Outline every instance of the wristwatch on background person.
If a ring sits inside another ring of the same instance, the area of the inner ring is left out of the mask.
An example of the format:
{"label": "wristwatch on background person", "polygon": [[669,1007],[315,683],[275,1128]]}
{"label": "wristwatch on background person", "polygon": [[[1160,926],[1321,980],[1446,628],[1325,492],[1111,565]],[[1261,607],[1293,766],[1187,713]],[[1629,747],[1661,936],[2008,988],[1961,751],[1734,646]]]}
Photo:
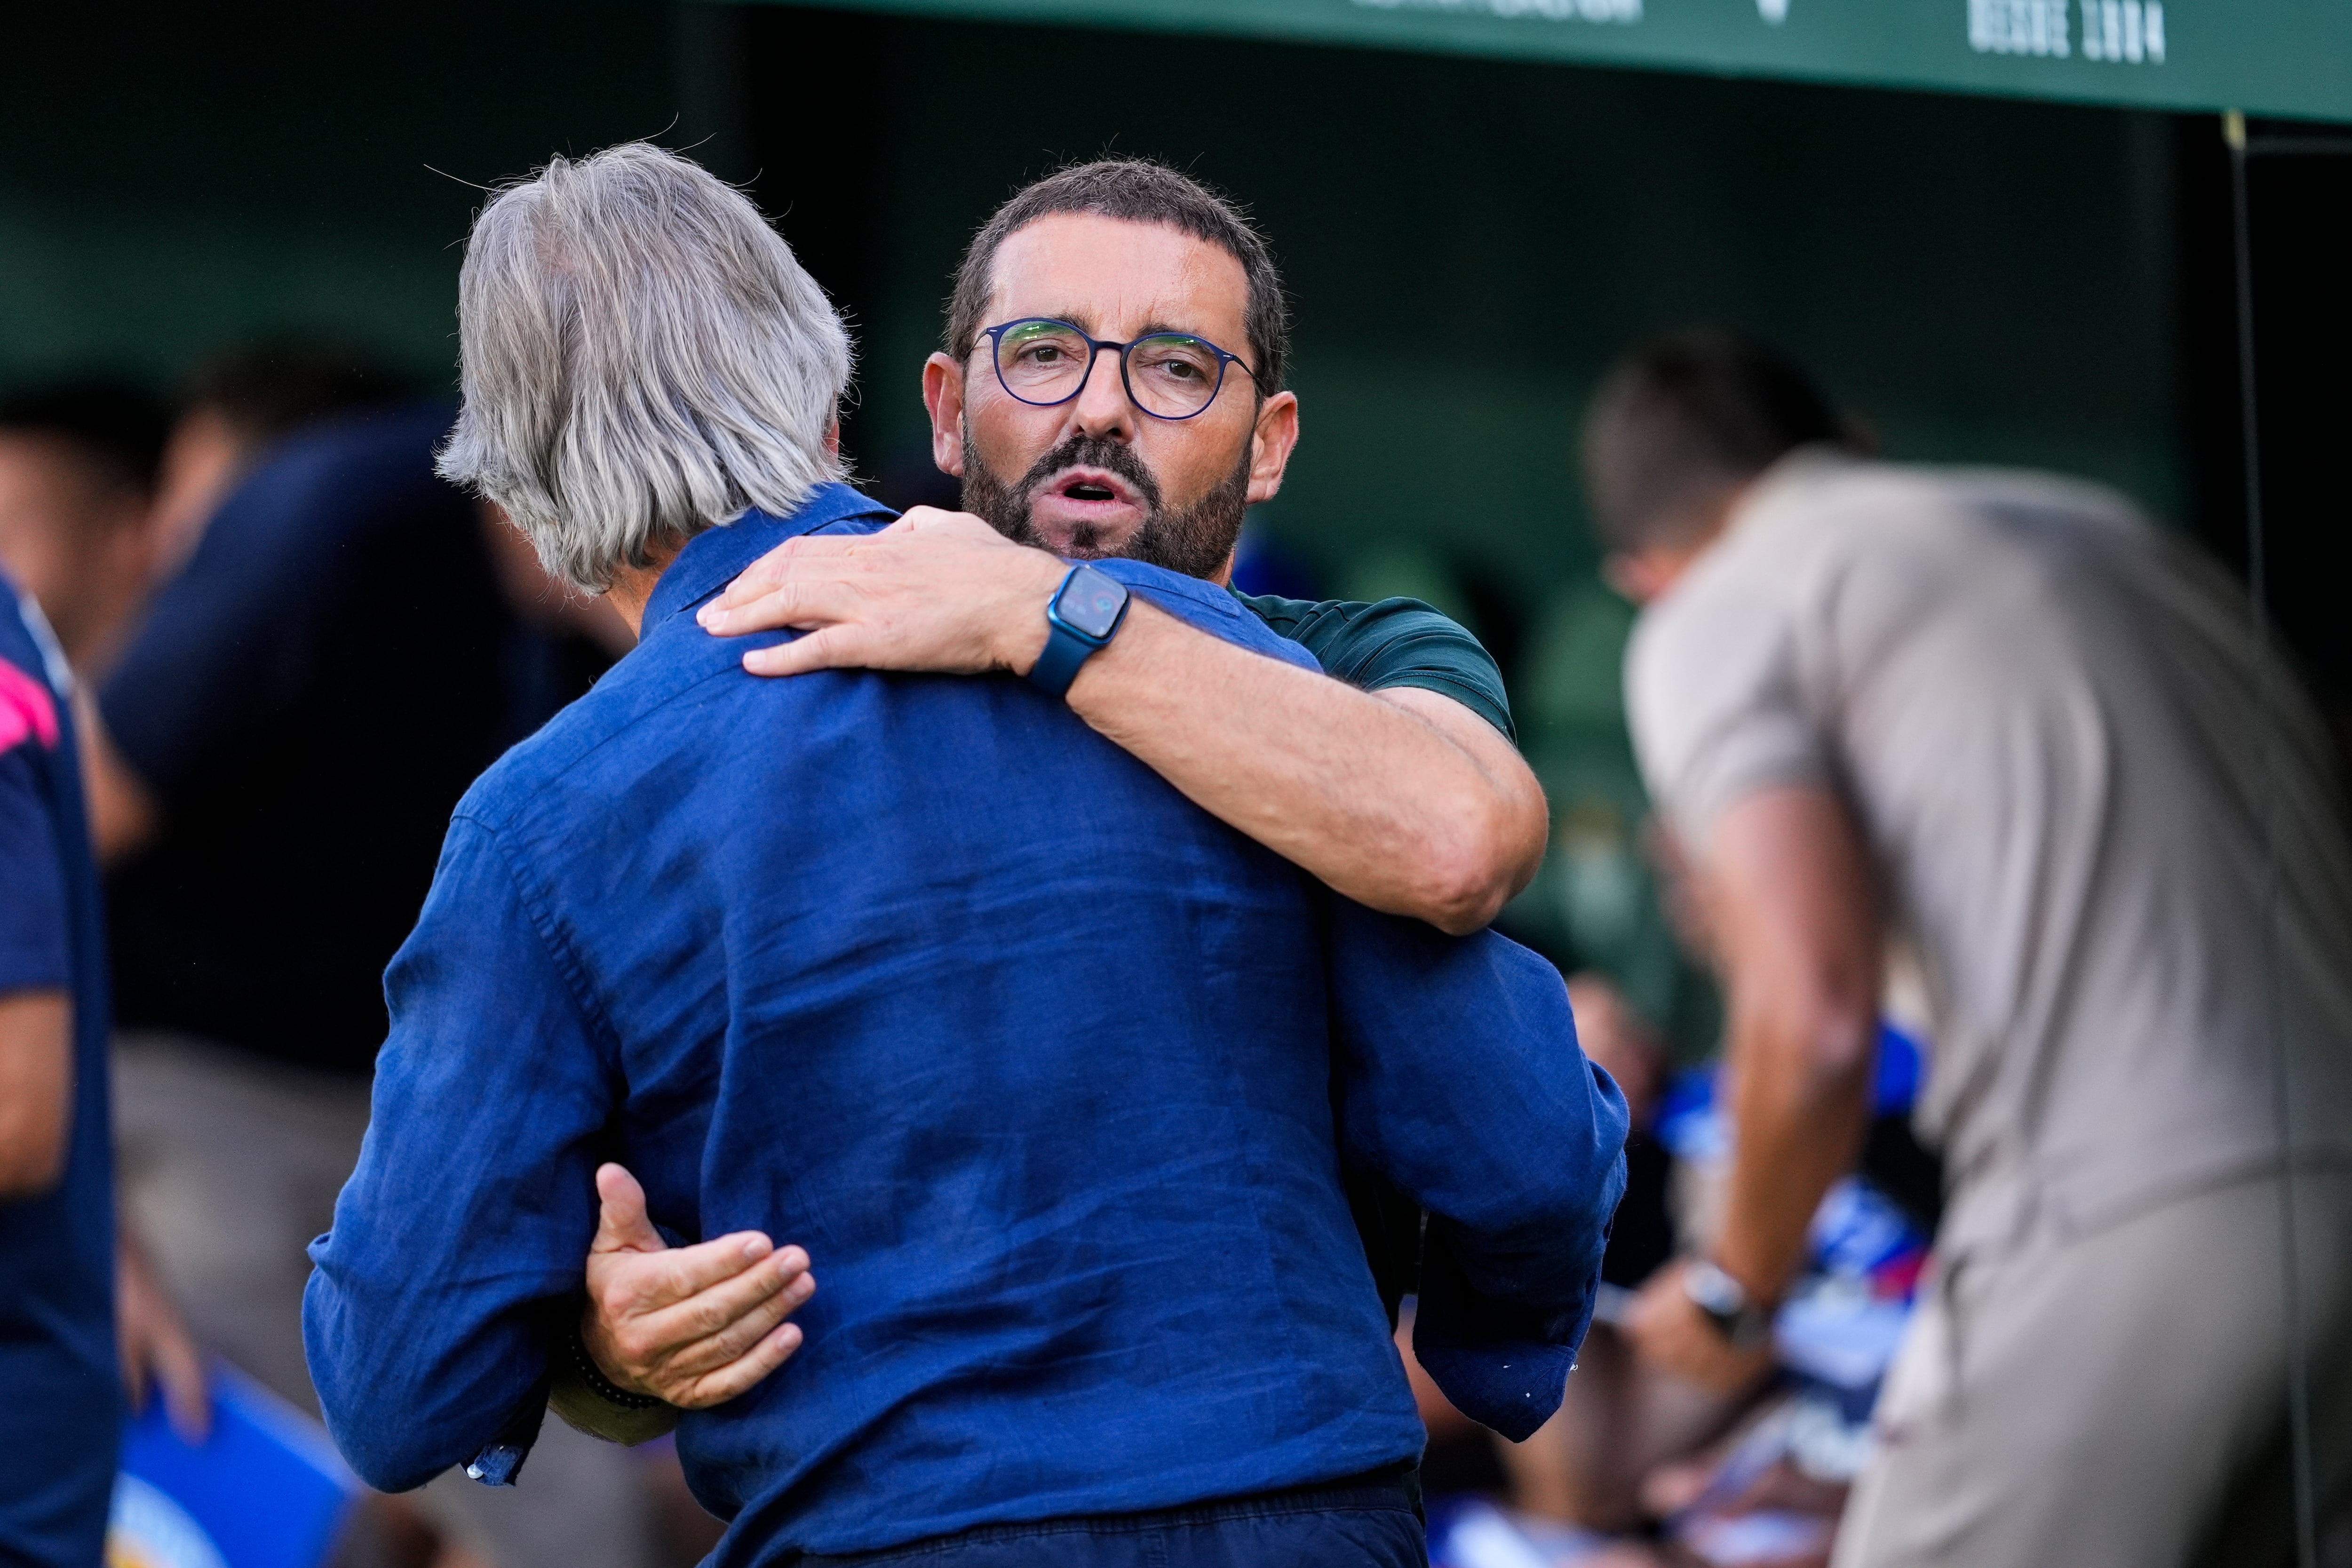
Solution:
{"label": "wristwatch on background person", "polygon": [[1689,1259],[1682,1271],[1683,1290],[1732,1348],[1746,1351],[1767,1342],[1772,1333],[1775,1313],[1770,1306],[1753,1300],[1741,1284],[1714,1262],[1702,1257]]}
{"label": "wristwatch on background person", "polygon": [[1080,564],[1069,568],[1045,609],[1049,630],[1046,643],[1027,678],[1053,697],[1064,698],[1084,661],[1108,644],[1121,624],[1130,603],[1127,586],[1091,566]]}

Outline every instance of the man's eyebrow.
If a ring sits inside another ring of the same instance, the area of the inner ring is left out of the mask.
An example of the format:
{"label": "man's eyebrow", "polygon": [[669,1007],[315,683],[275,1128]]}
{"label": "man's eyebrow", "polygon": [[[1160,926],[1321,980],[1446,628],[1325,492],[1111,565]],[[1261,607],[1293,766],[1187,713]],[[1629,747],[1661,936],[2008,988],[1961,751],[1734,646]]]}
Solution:
{"label": "man's eyebrow", "polygon": [[1097,332],[1092,311],[1047,310],[1025,312],[1007,320],[1013,321],[1046,320],[1061,321],[1077,327],[1091,336]]}

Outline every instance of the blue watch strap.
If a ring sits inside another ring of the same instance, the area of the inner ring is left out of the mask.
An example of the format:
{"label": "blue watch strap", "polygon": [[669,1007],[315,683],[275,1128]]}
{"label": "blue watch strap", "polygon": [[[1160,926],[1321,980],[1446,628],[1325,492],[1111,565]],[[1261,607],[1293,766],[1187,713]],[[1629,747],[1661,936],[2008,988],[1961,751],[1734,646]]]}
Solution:
{"label": "blue watch strap", "polygon": [[1089,642],[1062,625],[1049,622],[1047,643],[1027,676],[1029,680],[1055,698],[1064,698],[1083,664],[1101,645]]}

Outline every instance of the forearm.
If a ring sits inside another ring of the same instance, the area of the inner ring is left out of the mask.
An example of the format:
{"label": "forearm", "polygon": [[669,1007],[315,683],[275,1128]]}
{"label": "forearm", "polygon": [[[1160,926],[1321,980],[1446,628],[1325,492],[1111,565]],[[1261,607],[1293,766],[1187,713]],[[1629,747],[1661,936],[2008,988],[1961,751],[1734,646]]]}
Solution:
{"label": "forearm", "polygon": [[1455,934],[1479,929],[1524,884],[1543,850],[1541,792],[1499,735],[1493,740],[1508,759],[1482,759],[1412,706],[1418,691],[1393,701],[1223,642],[1139,601],[1116,638],[1081,669],[1067,696],[1072,709],[1092,727],[1151,767],[1202,808],[1306,869],[1342,895],[1378,910],[1419,918]]}
{"label": "forearm", "polygon": [[1868,1026],[1860,1020],[1825,1020],[1803,1036],[1758,1029],[1743,1038],[1736,1025],[1731,1056],[1739,1064],[1733,1096],[1736,1149],[1714,1260],[1759,1300],[1777,1300],[1803,1268],[1811,1221],[1830,1186],[1853,1168],[1865,1129],[1873,1061],[1868,1046],[1853,1038]]}
{"label": "forearm", "polygon": [[84,686],[76,694],[79,750],[93,849],[101,865],[110,865],[147,844],[155,836],[161,816],[154,794],[123,757],[107,730],[99,708]]}
{"label": "forearm", "polygon": [[[1530,879],[1542,855],[1548,817],[1540,788],[1508,741],[1463,704],[1410,687],[1371,694],[1244,650],[1138,602],[1111,644],[1085,663],[1066,698],[1091,726],[1145,762],[1201,806],[1354,900],[1460,934],[1482,927]],[[789,626],[807,635],[745,651],[746,669],[781,677],[829,668],[1028,674],[1046,642],[1045,605],[1070,567],[1046,552],[1011,543],[977,518],[917,510],[873,536],[789,540],[745,573],[698,617],[713,635],[730,636]]]}
{"label": "forearm", "polygon": [[1725,809],[1716,826],[1705,887],[1727,975],[1729,1024],[1727,1054],[1735,1154],[1716,1261],[1758,1300],[1777,1300],[1803,1263],[1809,1224],[1829,1185],[1851,1168],[1863,1133],[1874,1058],[1881,973],[1878,903],[1867,852],[1852,816],[1838,795],[1820,785],[1795,784],[1762,790]]}
{"label": "forearm", "polygon": [[63,991],[43,989],[0,993],[0,1203],[21,1201],[50,1191],[63,1175],[70,1121],[71,1065],[71,1007]]}

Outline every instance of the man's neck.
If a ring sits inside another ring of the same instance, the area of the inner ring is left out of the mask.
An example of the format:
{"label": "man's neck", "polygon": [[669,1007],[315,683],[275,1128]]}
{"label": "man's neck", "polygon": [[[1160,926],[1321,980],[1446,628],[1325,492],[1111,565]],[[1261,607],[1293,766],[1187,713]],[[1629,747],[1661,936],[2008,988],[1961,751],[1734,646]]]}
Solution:
{"label": "man's neck", "polygon": [[607,589],[607,601],[625,624],[632,638],[642,639],[642,619],[656,584],[680,551],[674,543],[649,547],[650,564],[644,566],[625,565],[615,572]]}

